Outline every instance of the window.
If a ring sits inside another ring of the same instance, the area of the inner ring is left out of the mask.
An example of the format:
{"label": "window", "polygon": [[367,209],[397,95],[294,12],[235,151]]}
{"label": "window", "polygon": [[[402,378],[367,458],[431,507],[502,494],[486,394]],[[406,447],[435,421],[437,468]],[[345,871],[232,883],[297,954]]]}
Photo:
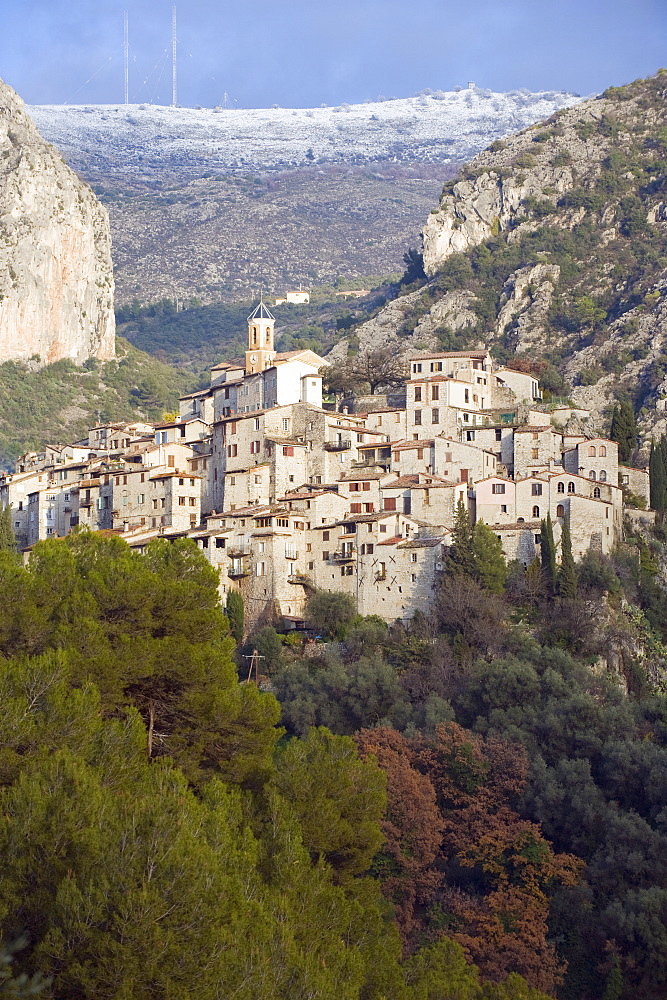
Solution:
{"label": "window", "polygon": [[493,483],[492,486],[492,494],[505,494],[506,490],[506,484],[502,483]]}
{"label": "window", "polygon": [[537,506],[533,506],[532,510],[532,514],[533,518],[539,518],[540,516],[540,508]]}
{"label": "window", "polygon": [[422,364],[420,363],[416,363],[412,365],[413,373],[421,373],[422,371]]}
{"label": "window", "polygon": [[360,484],[358,483],[349,483],[349,489],[351,492],[358,491],[359,489]]}
{"label": "window", "polygon": [[606,446],[601,446],[599,447],[599,451],[598,453],[600,457],[606,457],[607,453]]}
{"label": "window", "polygon": [[564,517],[564,505],[560,504],[558,504],[556,512],[556,516],[560,518],[560,517]]}
{"label": "window", "polygon": [[265,575],[265,567],[266,565],[264,561],[255,563],[255,574],[258,578]]}
{"label": "window", "polygon": [[599,487],[595,487],[593,493],[594,498],[599,499],[600,499],[601,495],[601,491]]}
{"label": "window", "polygon": [[288,432],[289,430],[289,418],[283,418],[282,423],[282,427],[284,432]]}
{"label": "window", "polygon": [[573,482],[569,482],[568,485],[568,493],[572,493],[571,494],[575,493],[575,483]]}
{"label": "window", "polygon": [[422,399],[422,387],[420,386],[416,386],[414,392],[414,398],[415,402],[423,400]]}
{"label": "window", "polygon": [[475,433],[477,433],[473,430],[467,430],[466,433],[466,440],[469,441],[475,441]]}
{"label": "window", "polygon": [[289,457],[293,457],[294,455],[294,447],[292,446],[283,446],[283,456]]}
{"label": "window", "polygon": [[437,384],[431,386],[431,397],[432,401],[439,401],[439,387]]}
{"label": "window", "polygon": [[186,497],[180,496],[178,498],[178,505],[181,506],[185,506],[185,501]]}
{"label": "window", "polygon": [[557,486],[557,492],[560,493],[564,493],[565,491],[565,486],[563,482],[559,482]]}
{"label": "window", "polygon": [[330,537],[330,535],[329,531],[324,531],[322,537],[324,542],[325,541],[329,541]]}
{"label": "window", "polygon": [[325,550],[322,554],[322,560],[324,561],[328,561],[329,557],[329,551]]}
{"label": "window", "polygon": [[251,442],[251,446],[250,450],[251,454],[260,454],[261,444],[260,440],[256,440]]}
{"label": "window", "polygon": [[173,456],[168,456],[168,467],[175,467],[175,457]]}
{"label": "window", "polygon": [[507,513],[507,505],[501,505],[500,509],[502,513]]}
{"label": "window", "polygon": [[464,400],[467,404],[468,403],[470,402],[470,398],[469,391],[467,388],[464,391]]}
{"label": "window", "polygon": [[146,474],[142,473],[140,475],[140,482],[143,483],[144,483],[145,479],[145,475]]}
{"label": "window", "polygon": [[432,410],[432,423],[434,424],[438,424],[439,422],[439,409],[435,408],[433,409]]}
{"label": "window", "polygon": [[501,441],[502,439],[502,430],[498,427],[495,431],[495,440],[497,441]]}
{"label": "window", "polygon": [[382,533],[386,533],[387,531],[387,525],[385,524],[380,524],[379,527],[379,532]]}
{"label": "window", "polygon": [[396,510],[396,497],[392,498],[384,498],[383,503],[383,509],[388,511],[392,511]]}
{"label": "window", "polygon": [[194,507],[196,506],[196,498],[194,497],[190,497],[189,500],[189,506]]}
{"label": "window", "polygon": [[534,447],[531,451],[531,456],[533,460],[539,459],[539,449]]}
{"label": "window", "polygon": [[223,538],[215,538],[216,548],[225,548],[225,539]]}
{"label": "window", "polygon": [[595,470],[590,470],[589,474],[589,478],[593,481],[597,480],[596,479],[596,474]]}
{"label": "window", "polygon": [[371,487],[371,482],[367,481],[363,483],[362,487],[363,491],[370,491]]}
{"label": "window", "polygon": [[179,478],[178,483],[179,486],[183,486],[184,484],[184,480],[183,478]]}
{"label": "window", "polygon": [[137,495],[137,504],[140,505],[144,504],[145,500],[145,494],[142,493]]}
{"label": "window", "polygon": [[237,433],[237,423],[236,421],[232,421],[229,425],[229,433],[232,435]]}
{"label": "window", "polygon": [[602,469],[599,473],[599,481],[604,482],[606,482],[607,476],[606,471]]}
{"label": "window", "polygon": [[588,454],[591,458],[596,456],[596,450],[595,446],[591,445],[588,449]]}
{"label": "window", "polygon": [[254,423],[254,428],[255,430],[259,430],[260,428],[260,422],[259,418],[255,418]]}
{"label": "window", "polygon": [[352,503],[350,507],[350,510],[352,514],[356,514],[361,513],[361,503]]}
{"label": "window", "polygon": [[416,563],[418,558],[416,552],[412,552],[410,558],[410,559],[412,563]]}
{"label": "window", "polygon": [[289,520],[288,518],[284,518],[278,517],[276,520],[276,525],[280,527],[289,527]]}
{"label": "window", "polygon": [[422,421],[422,411],[420,410],[415,410],[414,413],[414,424],[417,425],[421,425]]}
{"label": "window", "polygon": [[542,483],[533,483],[531,488],[531,492],[533,496],[542,496]]}

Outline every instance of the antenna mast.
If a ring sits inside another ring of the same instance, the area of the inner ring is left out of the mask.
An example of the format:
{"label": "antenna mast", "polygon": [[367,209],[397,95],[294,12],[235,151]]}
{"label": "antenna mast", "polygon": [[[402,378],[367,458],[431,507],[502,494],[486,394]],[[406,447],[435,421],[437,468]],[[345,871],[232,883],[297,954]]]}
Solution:
{"label": "antenna mast", "polygon": [[125,105],[129,105],[129,42],[128,19],[128,12],[126,9],[124,12],[124,101]]}
{"label": "antenna mast", "polygon": [[177,47],[176,24],[176,6],[174,3],[172,6],[172,106],[177,106]]}

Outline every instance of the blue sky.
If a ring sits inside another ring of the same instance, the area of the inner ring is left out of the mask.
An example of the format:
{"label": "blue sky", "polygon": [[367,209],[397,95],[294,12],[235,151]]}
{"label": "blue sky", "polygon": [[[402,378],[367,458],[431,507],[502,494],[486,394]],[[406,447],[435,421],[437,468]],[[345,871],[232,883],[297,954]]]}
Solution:
{"label": "blue sky", "polygon": [[[189,106],[222,104],[226,92],[229,105],[242,107],[338,105],[382,97],[408,96],[426,88],[447,90],[474,80],[479,86],[494,89],[564,89],[586,94],[650,74],[667,63],[667,0],[457,0],[335,0],[253,0],[241,3],[230,0],[177,0],[179,52],[179,103]],[[170,39],[171,0],[0,0],[0,74],[29,103],[115,103],[123,100],[123,10],[128,8],[130,29],[130,101],[169,104],[171,99]]]}

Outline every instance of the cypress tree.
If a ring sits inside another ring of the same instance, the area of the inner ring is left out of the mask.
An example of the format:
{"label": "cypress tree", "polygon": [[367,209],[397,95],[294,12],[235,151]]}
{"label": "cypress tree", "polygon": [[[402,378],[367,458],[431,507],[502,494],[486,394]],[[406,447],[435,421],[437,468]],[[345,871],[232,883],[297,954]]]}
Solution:
{"label": "cypress tree", "polygon": [[8,504],[0,513],[0,552],[9,552],[16,553],[16,539],[13,530],[11,508]]}
{"label": "cypress tree", "polygon": [[472,543],[476,574],[477,578],[482,585],[494,593],[500,594],[504,592],[507,579],[507,567],[503,552],[501,543],[496,534],[482,520],[478,520],[473,531]]}
{"label": "cypress tree", "polygon": [[473,532],[468,511],[463,499],[459,499],[456,507],[454,528],[452,533],[453,537],[453,544],[449,559],[450,568],[453,573],[466,574],[472,577],[476,575],[475,555],[473,547]]}
{"label": "cypress tree", "polygon": [[244,602],[240,593],[235,590],[229,590],[227,597],[225,610],[229,622],[230,632],[237,644],[237,646],[241,646],[243,642],[244,622]]}
{"label": "cypress tree", "polygon": [[555,592],[557,573],[555,543],[553,533],[553,527],[550,513],[548,513],[546,519],[541,520],[541,539],[540,543],[541,559],[541,566],[547,582],[550,593]]}
{"label": "cypress tree", "polygon": [[577,576],[572,552],[571,541],[571,535],[568,522],[564,520],[562,528],[561,543],[561,562],[558,574],[558,592],[561,597],[569,599],[575,599],[577,595]]}
{"label": "cypress tree", "polygon": [[633,409],[630,401],[626,399],[614,407],[611,424],[610,439],[618,443],[619,460],[623,462],[629,461],[636,446],[637,436],[637,427]]}
{"label": "cypress tree", "polygon": [[667,477],[661,444],[657,445],[652,441],[649,462],[650,488],[650,504],[652,509],[659,512],[664,511],[667,504]]}

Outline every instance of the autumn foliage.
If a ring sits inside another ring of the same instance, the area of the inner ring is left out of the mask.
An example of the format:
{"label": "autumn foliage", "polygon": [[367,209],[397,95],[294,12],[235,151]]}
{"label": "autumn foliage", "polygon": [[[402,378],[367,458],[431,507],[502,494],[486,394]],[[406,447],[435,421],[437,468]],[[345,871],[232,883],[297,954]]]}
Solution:
{"label": "autumn foliage", "polygon": [[575,885],[584,863],[572,855],[555,854],[537,825],[521,818],[514,806],[528,779],[528,761],[524,748],[495,738],[484,739],[452,723],[439,725],[433,736],[406,737],[387,727],[361,731],[356,738],[362,755],[373,755],[387,775],[388,807],[383,829],[387,841],[375,865],[386,896],[394,903],[407,951],[425,940],[435,940],[444,933],[458,941],[487,978],[499,982],[511,972],[518,972],[535,988],[552,992],[564,971],[547,936],[550,890],[557,885]]}

